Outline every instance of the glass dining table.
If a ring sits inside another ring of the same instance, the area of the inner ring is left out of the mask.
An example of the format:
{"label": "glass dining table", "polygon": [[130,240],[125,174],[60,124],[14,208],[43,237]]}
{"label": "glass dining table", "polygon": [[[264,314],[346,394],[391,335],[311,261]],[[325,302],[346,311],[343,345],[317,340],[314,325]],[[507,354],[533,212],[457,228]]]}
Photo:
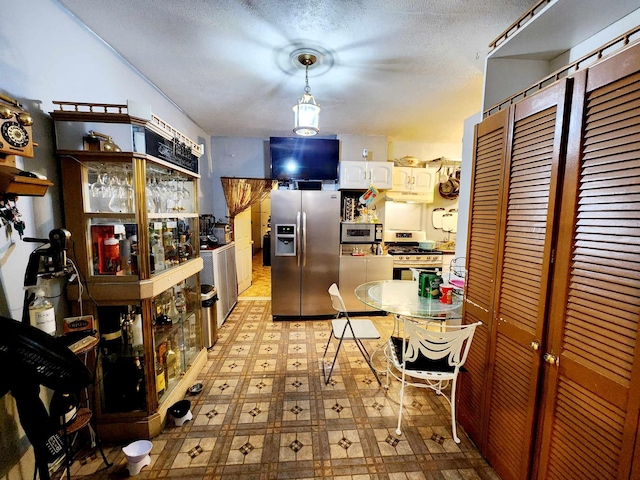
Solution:
{"label": "glass dining table", "polygon": [[361,302],[373,308],[403,317],[408,317],[417,319],[438,320],[454,323],[462,319],[462,310],[463,296],[453,293],[451,304],[442,303],[439,299],[426,298],[418,295],[418,282],[409,280],[380,280],[364,283],[355,288],[354,294]]}

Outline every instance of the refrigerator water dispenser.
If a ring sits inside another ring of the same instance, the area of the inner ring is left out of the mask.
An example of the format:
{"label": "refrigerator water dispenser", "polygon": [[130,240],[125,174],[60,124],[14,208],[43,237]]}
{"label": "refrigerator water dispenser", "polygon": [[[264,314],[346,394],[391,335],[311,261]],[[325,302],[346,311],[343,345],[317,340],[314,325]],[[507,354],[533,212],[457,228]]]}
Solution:
{"label": "refrigerator water dispenser", "polygon": [[296,256],[296,244],[295,240],[296,232],[296,226],[293,224],[276,224],[275,256]]}

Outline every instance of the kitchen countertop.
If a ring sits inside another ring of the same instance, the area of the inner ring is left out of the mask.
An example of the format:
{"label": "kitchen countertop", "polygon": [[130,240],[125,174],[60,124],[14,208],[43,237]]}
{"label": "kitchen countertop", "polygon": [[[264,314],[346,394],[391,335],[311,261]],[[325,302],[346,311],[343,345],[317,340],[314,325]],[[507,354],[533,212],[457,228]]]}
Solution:
{"label": "kitchen countertop", "polygon": [[218,244],[214,246],[208,247],[203,247],[201,244],[200,248],[200,251],[210,251],[214,250],[230,245],[230,243],[234,243],[232,242],[225,244]]}
{"label": "kitchen countertop", "polygon": [[373,253],[364,253],[360,255],[353,255],[350,253],[343,253],[339,256],[344,257],[353,257],[357,258],[362,257],[392,257],[389,254],[377,255]]}

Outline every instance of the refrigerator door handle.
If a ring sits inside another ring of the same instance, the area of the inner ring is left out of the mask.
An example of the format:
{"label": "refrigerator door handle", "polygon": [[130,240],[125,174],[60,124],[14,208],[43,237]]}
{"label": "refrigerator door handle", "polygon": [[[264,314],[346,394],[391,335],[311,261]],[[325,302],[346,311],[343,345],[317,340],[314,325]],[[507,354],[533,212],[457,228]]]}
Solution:
{"label": "refrigerator door handle", "polygon": [[306,212],[302,212],[302,239],[303,247],[302,251],[303,259],[303,267],[307,266],[306,265],[307,254],[307,219]]}
{"label": "refrigerator door handle", "polygon": [[296,236],[295,234],[296,262],[297,266],[300,267],[301,253],[301,228],[300,230],[301,224],[300,220],[301,218],[301,214],[298,210],[296,218]]}

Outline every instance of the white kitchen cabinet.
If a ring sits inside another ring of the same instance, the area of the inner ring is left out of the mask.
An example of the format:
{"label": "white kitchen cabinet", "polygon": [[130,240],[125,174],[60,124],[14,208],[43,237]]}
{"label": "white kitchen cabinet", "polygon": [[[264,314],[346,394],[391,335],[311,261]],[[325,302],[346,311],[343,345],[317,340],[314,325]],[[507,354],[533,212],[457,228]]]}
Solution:
{"label": "white kitchen cabinet", "polygon": [[389,280],[393,278],[393,257],[389,255],[354,256],[346,255],[340,256],[339,286],[341,295],[344,301],[347,311],[354,312],[370,311],[375,310],[371,307],[367,306],[355,297],[354,290],[359,285],[370,281],[383,280]]}
{"label": "white kitchen cabinet", "polygon": [[389,162],[340,161],[339,170],[339,189],[367,189],[370,185],[374,185],[378,190],[383,190],[392,188],[392,181],[394,168],[393,163]]}
{"label": "white kitchen cabinet", "polygon": [[395,167],[393,170],[392,192],[407,193],[413,195],[420,195],[424,201],[433,201],[435,180],[437,169],[429,167],[422,168],[410,167]]}

